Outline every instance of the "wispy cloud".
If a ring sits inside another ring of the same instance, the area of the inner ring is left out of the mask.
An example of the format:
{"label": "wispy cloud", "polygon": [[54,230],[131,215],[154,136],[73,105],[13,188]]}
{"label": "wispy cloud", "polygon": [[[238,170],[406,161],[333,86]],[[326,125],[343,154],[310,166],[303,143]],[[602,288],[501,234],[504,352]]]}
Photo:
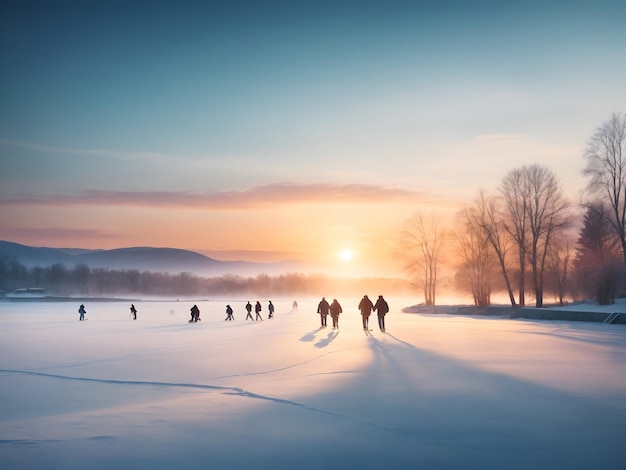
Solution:
{"label": "wispy cloud", "polygon": [[71,195],[18,195],[0,200],[1,205],[43,205],[48,206],[97,205],[151,207],[179,207],[220,210],[231,209],[266,208],[277,206],[297,204],[358,203],[375,203],[404,202],[432,200],[432,194],[400,188],[363,184],[337,184],[321,183],[303,184],[284,182],[259,186],[239,191],[207,192],[202,193],[149,191],[143,192],[87,190]]}
{"label": "wispy cloud", "polygon": [[130,158],[148,160],[152,162],[179,159],[178,157],[156,152],[134,152],[111,149],[93,149],[83,148],[61,147],[4,139],[0,139],[0,146],[16,147],[20,148],[33,150],[47,153],[63,155],[75,155],[111,158],[124,160]]}
{"label": "wispy cloud", "polygon": [[80,239],[117,239],[122,237],[107,231],[95,229],[83,229],[51,227],[45,228],[28,228],[10,227],[0,229],[0,239],[9,240],[28,240],[45,239],[47,244],[50,240],[57,241]]}

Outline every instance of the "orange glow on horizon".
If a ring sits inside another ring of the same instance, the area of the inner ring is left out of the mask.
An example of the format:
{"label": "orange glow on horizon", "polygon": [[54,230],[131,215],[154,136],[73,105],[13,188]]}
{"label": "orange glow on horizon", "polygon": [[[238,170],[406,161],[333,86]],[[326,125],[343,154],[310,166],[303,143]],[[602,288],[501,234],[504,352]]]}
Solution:
{"label": "orange glow on horizon", "polygon": [[[96,209],[91,205],[39,207],[35,205],[7,209],[9,219],[18,221],[21,228],[0,234],[1,239],[33,246],[44,246],[61,248],[110,249],[143,246],[180,248],[199,252],[254,253],[256,258],[251,261],[274,262],[296,260],[310,263],[320,271],[355,277],[401,273],[401,268],[393,255],[395,241],[404,221],[417,207],[405,204],[363,204],[345,203],[283,205],[272,209],[226,210],[217,211],[163,207],[101,206]],[[238,260],[248,260],[243,256],[237,256]]]}

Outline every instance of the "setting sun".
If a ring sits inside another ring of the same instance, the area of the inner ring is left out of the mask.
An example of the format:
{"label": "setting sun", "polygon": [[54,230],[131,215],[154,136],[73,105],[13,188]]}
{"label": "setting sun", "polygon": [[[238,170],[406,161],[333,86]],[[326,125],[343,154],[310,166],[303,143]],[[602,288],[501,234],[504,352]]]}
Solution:
{"label": "setting sun", "polygon": [[353,259],[354,257],[354,253],[352,250],[348,249],[343,249],[345,250],[342,250],[339,256],[344,261],[349,261]]}

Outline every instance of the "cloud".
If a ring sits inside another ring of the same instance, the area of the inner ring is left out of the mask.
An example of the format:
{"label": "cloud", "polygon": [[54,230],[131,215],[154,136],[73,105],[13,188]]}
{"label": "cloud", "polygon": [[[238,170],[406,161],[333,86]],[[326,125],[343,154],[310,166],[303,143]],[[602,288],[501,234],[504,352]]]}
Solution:
{"label": "cloud", "polygon": [[232,209],[267,208],[285,205],[302,204],[355,203],[407,203],[434,199],[431,194],[400,188],[363,184],[334,184],[324,183],[302,184],[285,182],[259,186],[239,191],[206,192],[202,193],[149,191],[140,192],[120,191],[85,190],[73,195],[20,195],[0,200],[0,205],[28,205],[51,206],[95,205],[149,207],[178,207],[219,210]]}
{"label": "cloud", "polygon": [[4,139],[0,139],[0,145],[20,148],[34,150],[41,152],[64,155],[75,155],[99,157],[126,160],[132,158],[146,160],[151,162],[171,160],[177,160],[180,158],[156,152],[131,152],[109,149],[93,149],[77,148],[61,147]]}
{"label": "cloud", "polygon": [[55,227],[43,228],[26,228],[4,227],[0,229],[0,239],[7,240],[13,240],[30,241],[34,240],[45,239],[46,243],[66,240],[95,238],[100,239],[117,239],[121,237],[107,231],[95,229],[53,228]]}

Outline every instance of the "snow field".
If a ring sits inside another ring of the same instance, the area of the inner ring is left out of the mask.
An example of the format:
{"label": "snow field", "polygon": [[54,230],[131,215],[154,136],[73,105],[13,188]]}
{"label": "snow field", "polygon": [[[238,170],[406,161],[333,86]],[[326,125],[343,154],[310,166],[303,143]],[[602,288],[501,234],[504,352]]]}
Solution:
{"label": "snow field", "polygon": [[[298,312],[291,311],[291,300],[275,300],[276,318],[267,321],[267,301],[261,299],[264,322],[245,321],[245,300],[136,302],[138,321],[129,320],[130,302],[85,303],[88,321],[78,322],[77,303],[0,303],[0,468],[58,469],[165,468],[301,468],[436,468],[525,469],[529,468],[626,469],[622,440],[626,433],[626,328],[620,325],[536,321],[401,313],[411,300],[390,298],[386,334],[378,332],[375,315],[370,318],[371,336],[364,335],[356,306],[359,299],[341,300],[340,330],[320,329],[316,307],[319,299],[299,300]],[[187,324],[193,302],[200,307],[202,322]],[[224,322],[227,302],[235,309],[235,322]]]}

